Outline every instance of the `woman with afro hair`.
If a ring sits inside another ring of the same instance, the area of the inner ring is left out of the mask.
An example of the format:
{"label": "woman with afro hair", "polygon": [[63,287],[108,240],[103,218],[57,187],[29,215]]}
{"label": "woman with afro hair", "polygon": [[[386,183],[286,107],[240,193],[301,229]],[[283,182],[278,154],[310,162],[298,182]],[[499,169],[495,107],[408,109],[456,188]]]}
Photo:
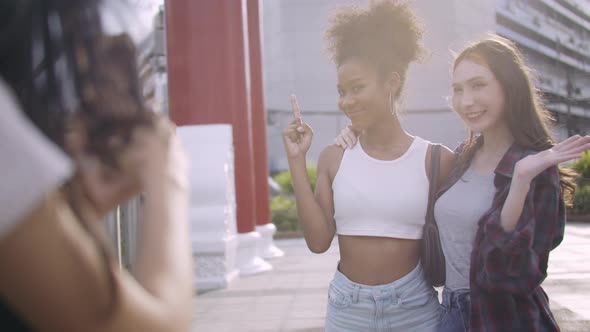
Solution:
{"label": "woman with afro hair", "polygon": [[[337,70],[338,105],[351,121],[354,130],[361,132],[358,148],[345,150],[335,145],[328,146],[322,151],[318,163],[317,183],[315,194],[311,191],[306,172],[306,153],[311,145],[313,133],[309,125],[302,122],[296,96],[291,97],[295,120],[284,130],[283,137],[296,197],[299,218],[308,247],[315,253],[325,253],[337,233],[340,252],[339,264],[329,288],[326,324],[326,331],[434,331],[438,325],[439,307],[436,291],[425,279],[420,262],[419,246],[428,200],[431,143],[421,138],[410,134],[403,129],[398,118],[398,109],[409,64],[420,59],[423,49],[421,45],[422,29],[409,5],[398,0],[374,1],[367,8],[347,7],[335,14],[326,33],[326,41]],[[448,171],[454,155],[450,150],[442,148],[441,171],[443,177]]]}

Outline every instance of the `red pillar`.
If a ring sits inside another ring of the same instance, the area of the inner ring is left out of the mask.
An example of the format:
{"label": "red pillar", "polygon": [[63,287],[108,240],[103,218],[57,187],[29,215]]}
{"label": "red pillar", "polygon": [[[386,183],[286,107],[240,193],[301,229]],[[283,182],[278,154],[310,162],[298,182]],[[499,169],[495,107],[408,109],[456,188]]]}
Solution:
{"label": "red pillar", "polygon": [[267,176],[268,178],[268,164],[266,134],[266,123],[267,121],[264,100],[264,94],[262,60],[262,47],[261,40],[259,0],[247,0],[249,45],[250,71],[251,91],[250,89],[252,117],[252,128],[254,159],[255,191],[256,225],[264,225],[270,222],[269,194]]}
{"label": "red pillar", "polygon": [[177,125],[209,124],[232,123],[235,154],[235,173],[238,233],[254,232],[256,220],[254,185],[254,169],[252,145],[249,75],[246,64],[247,44],[244,38],[245,25],[244,18],[245,8],[240,0],[166,0],[166,25],[170,116]]}

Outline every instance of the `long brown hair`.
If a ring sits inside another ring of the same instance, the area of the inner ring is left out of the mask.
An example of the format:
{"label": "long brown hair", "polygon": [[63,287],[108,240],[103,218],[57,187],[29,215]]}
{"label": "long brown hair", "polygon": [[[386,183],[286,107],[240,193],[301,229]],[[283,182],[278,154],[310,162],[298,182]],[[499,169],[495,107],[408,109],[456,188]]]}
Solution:
{"label": "long brown hair", "polygon": [[[455,59],[453,66],[453,71],[462,60],[468,60],[485,65],[490,69],[502,87],[505,100],[505,118],[509,129],[517,144],[526,148],[537,151],[549,149],[555,145],[549,129],[553,119],[544,106],[540,92],[532,84],[533,71],[525,65],[522,53],[512,41],[497,35],[492,35],[470,45],[460,52]],[[567,205],[571,206],[575,189],[575,174],[573,170],[560,166],[560,184],[562,193]],[[479,146],[474,133],[470,131],[468,139],[459,160],[459,168],[466,168]]]}

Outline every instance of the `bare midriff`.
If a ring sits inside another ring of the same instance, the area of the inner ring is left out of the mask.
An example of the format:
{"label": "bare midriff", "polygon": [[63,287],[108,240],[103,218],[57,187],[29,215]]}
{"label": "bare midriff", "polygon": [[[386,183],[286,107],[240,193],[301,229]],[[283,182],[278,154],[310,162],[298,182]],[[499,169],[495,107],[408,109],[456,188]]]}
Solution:
{"label": "bare midriff", "polygon": [[367,285],[381,285],[390,283],[406,275],[416,267],[419,261],[419,240],[413,240],[383,237],[363,236],[349,236],[339,235],[338,237],[340,252],[340,261],[338,269],[342,273],[350,280],[357,283]]}

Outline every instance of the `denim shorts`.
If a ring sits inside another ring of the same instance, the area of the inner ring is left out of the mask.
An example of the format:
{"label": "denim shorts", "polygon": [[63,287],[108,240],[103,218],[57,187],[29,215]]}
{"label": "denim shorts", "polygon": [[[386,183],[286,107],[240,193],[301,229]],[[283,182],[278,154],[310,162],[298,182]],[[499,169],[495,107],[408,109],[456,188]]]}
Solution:
{"label": "denim shorts", "polygon": [[467,332],[469,328],[470,300],[470,295],[469,290],[465,290],[451,291],[446,288],[443,289],[441,308],[440,324],[437,331],[440,332]]}
{"label": "denim shorts", "polygon": [[383,285],[371,286],[356,283],[350,280],[343,274],[337,270],[329,288],[325,332],[343,332],[347,331],[370,332],[400,331],[433,332],[438,325],[440,307],[436,290],[424,280],[422,268],[420,263],[415,269],[403,277],[391,283]]}

